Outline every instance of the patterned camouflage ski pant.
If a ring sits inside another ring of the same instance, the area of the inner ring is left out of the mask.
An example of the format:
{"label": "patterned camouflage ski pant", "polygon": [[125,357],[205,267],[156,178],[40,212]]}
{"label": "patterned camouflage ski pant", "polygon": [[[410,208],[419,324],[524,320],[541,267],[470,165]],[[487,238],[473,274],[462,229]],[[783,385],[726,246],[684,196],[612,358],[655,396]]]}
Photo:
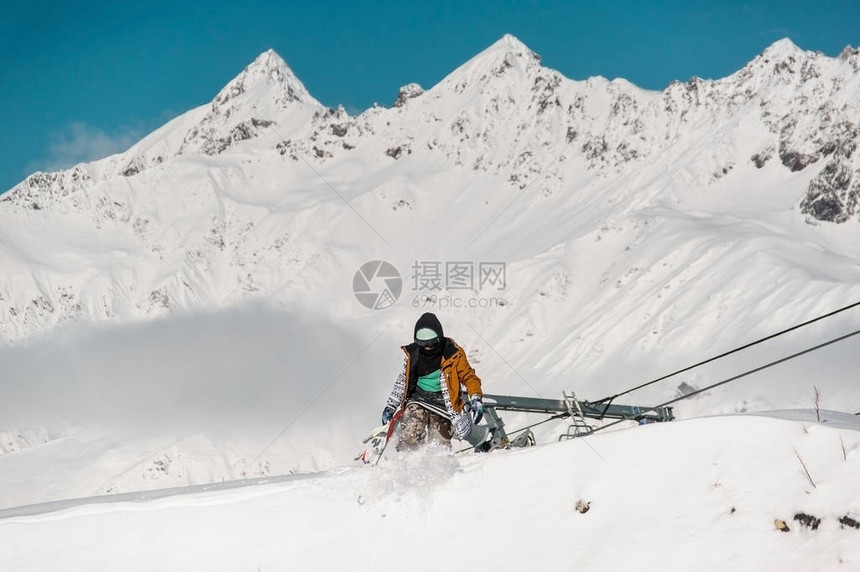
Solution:
{"label": "patterned camouflage ski pant", "polygon": [[406,406],[401,421],[402,426],[396,450],[408,450],[416,448],[427,440],[450,446],[450,441],[453,435],[453,430],[450,420],[429,411],[419,405],[413,403]]}

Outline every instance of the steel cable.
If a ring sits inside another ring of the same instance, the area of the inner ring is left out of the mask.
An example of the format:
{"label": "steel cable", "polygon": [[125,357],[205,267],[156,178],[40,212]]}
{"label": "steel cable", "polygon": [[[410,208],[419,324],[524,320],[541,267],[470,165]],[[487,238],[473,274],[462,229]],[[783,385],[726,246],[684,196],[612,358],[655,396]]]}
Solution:
{"label": "steel cable", "polygon": [[606,425],[596,428],[593,432],[601,431],[625,421],[636,420],[646,413],[665,407],[723,385],[788,361],[823,348],[851,337],[860,334],[860,329],[847,334],[833,339],[823,343],[780,359],[771,362],[740,374],[702,388],[674,399],[665,402],[659,405],[642,410],[638,415],[620,419]]}
{"label": "steel cable", "polygon": [[670,373],[627,390],[599,400],[591,403],[596,405],[607,402],[611,402],[616,398],[625,395],[667,379],[676,375],[683,373],[754,346],[777,337],[848,310],[860,306],[860,301],[783,330],[765,337],[697,363]]}

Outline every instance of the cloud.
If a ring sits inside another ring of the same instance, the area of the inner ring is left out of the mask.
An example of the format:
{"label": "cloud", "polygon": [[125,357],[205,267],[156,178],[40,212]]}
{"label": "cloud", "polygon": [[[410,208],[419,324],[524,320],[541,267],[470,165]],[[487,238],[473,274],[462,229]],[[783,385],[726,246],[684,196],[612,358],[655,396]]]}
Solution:
{"label": "cloud", "polygon": [[[0,436],[11,436],[22,450],[22,455],[4,455],[5,442],[0,445],[0,507],[93,494],[92,483],[101,482],[99,490],[124,491],[210,482],[247,476],[327,469],[350,463],[363,447],[362,440],[376,424],[403,359],[393,332],[378,322],[362,327],[296,312],[277,311],[262,302],[215,312],[172,317],[150,322],[107,326],[71,325],[27,346],[0,348]],[[172,469],[154,464],[166,459]],[[62,482],[58,489],[40,484]]]}
{"label": "cloud", "polygon": [[[176,317],[149,323],[102,328],[87,334],[58,334],[33,346],[0,350],[4,371],[0,392],[0,423],[9,426],[49,426],[68,423],[153,431],[181,432],[212,431],[229,434],[260,432],[267,435],[300,419],[299,425],[331,429],[333,424],[350,426],[350,442],[373,425],[388,393],[400,359],[394,342],[373,341],[378,331],[356,335],[337,325],[293,314],[252,307],[210,314]],[[380,368],[385,356],[394,356],[394,361]]]}
{"label": "cloud", "polygon": [[47,157],[33,161],[28,164],[27,171],[31,172],[39,170],[50,171],[68,168],[78,163],[94,161],[126,150],[140,139],[142,135],[139,129],[127,128],[115,133],[109,133],[95,126],[82,122],[73,122],[62,132],[51,134]]}

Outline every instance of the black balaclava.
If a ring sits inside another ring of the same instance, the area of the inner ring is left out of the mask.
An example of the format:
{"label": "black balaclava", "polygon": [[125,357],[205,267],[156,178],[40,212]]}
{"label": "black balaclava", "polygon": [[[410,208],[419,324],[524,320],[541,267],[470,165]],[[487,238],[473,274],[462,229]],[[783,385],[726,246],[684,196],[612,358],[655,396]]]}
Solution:
{"label": "black balaclava", "polygon": [[431,350],[418,347],[418,356],[416,372],[417,376],[420,377],[439,370],[441,366],[441,360],[444,347],[444,334],[441,323],[434,314],[429,312],[422,315],[418,320],[415,325],[413,337],[416,335],[419,329],[426,328],[432,329],[439,337],[439,342]]}

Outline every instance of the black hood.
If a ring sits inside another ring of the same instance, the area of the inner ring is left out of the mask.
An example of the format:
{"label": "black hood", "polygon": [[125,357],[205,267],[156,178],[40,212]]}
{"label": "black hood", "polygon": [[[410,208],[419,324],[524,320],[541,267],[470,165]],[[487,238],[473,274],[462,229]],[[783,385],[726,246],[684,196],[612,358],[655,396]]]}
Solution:
{"label": "black hood", "polygon": [[416,323],[413,335],[414,340],[418,331],[423,328],[428,328],[435,332],[442,343],[437,343],[432,349],[426,348],[421,348],[416,344],[411,344],[412,351],[415,358],[413,361],[413,374],[410,380],[415,380],[419,377],[432,373],[440,369],[443,353],[447,345],[445,342],[444,333],[440,322],[436,316],[432,313],[425,313],[420,317]]}
{"label": "black hood", "polygon": [[444,339],[444,334],[442,326],[435,314],[427,312],[423,314],[416,323],[413,334],[413,340],[415,339],[418,331],[423,328],[428,328],[436,332],[440,339]]}

